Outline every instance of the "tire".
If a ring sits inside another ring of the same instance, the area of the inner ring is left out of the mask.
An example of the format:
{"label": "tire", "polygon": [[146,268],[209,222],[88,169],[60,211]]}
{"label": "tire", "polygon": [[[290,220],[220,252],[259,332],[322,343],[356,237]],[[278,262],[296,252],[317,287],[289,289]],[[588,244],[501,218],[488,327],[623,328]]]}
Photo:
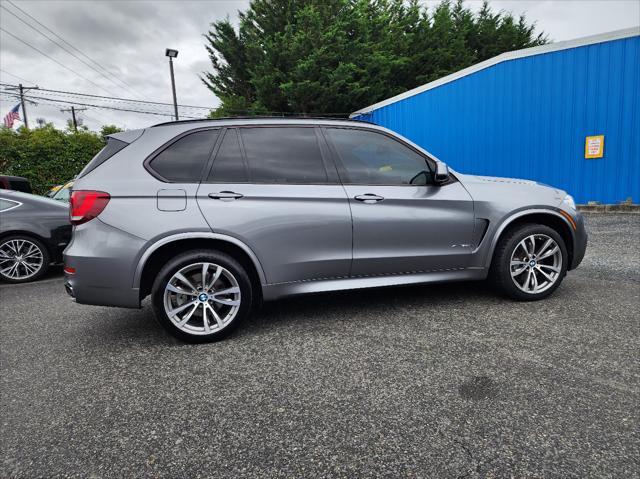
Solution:
{"label": "tire", "polygon": [[555,230],[545,225],[535,224],[524,224],[507,231],[499,241],[494,254],[489,277],[500,292],[510,298],[521,301],[534,301],[544,299],[553,293],[561,283],[566,273],[568,265],[568,253],[564,240]]}
{"label": "tire", "polygon": [[[243,321],[251,314],[253,293],[250,278],[241,264],[229,255],[213,250],[193,250],[179,255],[168,262],[159,272],[152,287],[152,303],[155,316],[159,323],[172,335],[181,340],[192,343],[201,343],[217,341],[229,335]],[[202,272],[205,264],[205,286],[203,287]]]}
{"label": "tire", "polygon": [[34,281],[40,278],[48,271],[50,262],[50,254],[46,246],[39,240],[33,237],[19,234],[4,237],[0,241],[0,280],[5,282],[18,284]]}

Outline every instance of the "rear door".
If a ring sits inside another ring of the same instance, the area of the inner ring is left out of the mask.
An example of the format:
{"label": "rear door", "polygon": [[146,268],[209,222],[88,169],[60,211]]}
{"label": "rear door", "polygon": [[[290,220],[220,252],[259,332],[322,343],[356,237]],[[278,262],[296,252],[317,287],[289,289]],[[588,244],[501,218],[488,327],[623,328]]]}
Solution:
{"label": "rear door", "polygon": [[212,231],[234,237],[248,245],[260,260],[268,282],[275,283],[342,277],[349,275],[352,236],[349,203],[343,188],[339,183],[335,166],[327,161],[326,145],[319,140],[320,131],[311,126],[253,126],[226,129],[214,152],[212,164],[197,192],[198,203]]}
{"label": "rear door", "polygon": [[335,128],[324,129],[332,149],[350,202],[353,219],[353,261],[351,276],[417,273],[466,267],[470,258],[474,216],[472,199],[459,182],[453,181],[445,185],[435,185],[432,178],[433,161],[409,145],[383,132],[359,128]]}

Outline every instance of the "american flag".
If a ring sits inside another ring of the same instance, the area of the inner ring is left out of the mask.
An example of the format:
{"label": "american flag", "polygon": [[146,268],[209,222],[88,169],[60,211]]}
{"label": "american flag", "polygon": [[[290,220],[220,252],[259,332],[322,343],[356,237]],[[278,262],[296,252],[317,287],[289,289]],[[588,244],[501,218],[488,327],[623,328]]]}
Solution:
{"label": "american flag", "polygon": [[18,104],[8,112],[6,116],[4,118],[4,126],[8,128],[12,128],[15,120],[20,120],[19,110],[20,106],[20,104]]}

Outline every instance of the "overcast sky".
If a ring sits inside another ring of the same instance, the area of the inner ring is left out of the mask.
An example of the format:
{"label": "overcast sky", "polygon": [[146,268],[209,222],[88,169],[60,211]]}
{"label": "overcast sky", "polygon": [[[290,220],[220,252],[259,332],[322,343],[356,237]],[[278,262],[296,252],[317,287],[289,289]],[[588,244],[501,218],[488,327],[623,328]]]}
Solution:
{"label": "overcast sky", "polygon": [[[228,17],[233,21],[237,21],[237,11],[247,9],[248,0],[180,1],[58,1],[0,0],[0,83],[37,85],[42,88],[163,102],[172,102],[167,59],[164,55],[166,46],[180,51],[175,64],[178,103],[213,108],[219,101],[201,82],[198,75],[210,67],[202,36],[208,29],[210,23]],[[604,32],[640,25],[640,0],[495,0],[490,3],[495,10],[507,10],[517,15],[524,13],[555,41],[567,40]],[[99,129],[101,124],[112,123],[125,128],[135,128],[170,120],[170,116],[157,116],[107,110],[93,107],[79,114],[90,129]],[[30,124],[34,126],[36,118],[44,118],[61,127],[69,115],[59,111],[64,105],[53,106],[42,100],[36,100],[39,105],[27,105]],[[16,18],[9,11],[36,27],[99,71],[103,68],[110,73],[103,76]],[[1,99],[0,106],[2,116],[17,103],[14,99]],[[35,19],[92,59],[87,59],[33,20]],[[206,110],[183,110],[184,115],[203,116]],[[171,115],[171,107],[144,107]],[[481,1],[467,0],[467,4],[474,9],[480,8]],[[66,98],[72,102],[96,103],[91,99]],[[108,103],[123,108],[137,108],[130,104]],[[439,2],[428,0],[421,2],[430,7]],[[38,52],[20,41],[24,41],[43,53]],[[44,95],[31,91],[33,96]]]}

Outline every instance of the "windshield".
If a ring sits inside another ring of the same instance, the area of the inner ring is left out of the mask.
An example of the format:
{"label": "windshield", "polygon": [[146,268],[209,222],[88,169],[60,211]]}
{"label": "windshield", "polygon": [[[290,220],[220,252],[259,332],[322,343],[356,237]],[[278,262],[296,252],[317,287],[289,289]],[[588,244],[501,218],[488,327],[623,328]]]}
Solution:
{"label": "windshield", "polygon": [[67,202],[69,202],[71,191],[73,184],[72,182],[66,184],[55,193],[52,197],[52,199]]}

